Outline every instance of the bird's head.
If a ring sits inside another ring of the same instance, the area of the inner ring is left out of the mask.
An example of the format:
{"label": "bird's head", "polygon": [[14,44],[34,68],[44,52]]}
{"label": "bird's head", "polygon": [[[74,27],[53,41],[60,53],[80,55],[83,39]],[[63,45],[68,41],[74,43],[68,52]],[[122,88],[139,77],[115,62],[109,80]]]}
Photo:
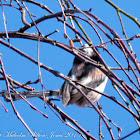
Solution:
{"label": "bird's head", "polygon": [[83,51],[83,52],[90,57],[91,57],[91,58],[96,56],[96,54],[92,48],[88,46],[90,45],[86,44],[83,46],[85,48],[81,50]]}

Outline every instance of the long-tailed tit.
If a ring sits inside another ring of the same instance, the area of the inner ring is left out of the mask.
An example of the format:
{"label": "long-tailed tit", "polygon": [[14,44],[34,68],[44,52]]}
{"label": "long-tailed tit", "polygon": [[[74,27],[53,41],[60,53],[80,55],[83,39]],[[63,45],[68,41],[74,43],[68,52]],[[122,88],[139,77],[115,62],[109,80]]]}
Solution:
{"label": "long-tailed tit", "polygon": [[[79,59],[76,56],[73,63],[73,66],[68,75],[73,81],[76,81],[83,85],[83,86],[81,86],[77,84],[77,87],[81,89],[93,103],[97,101],[98,101],[101,96],[101,94],[98,94],[98,93],[83,87],[84,86],[93,88],[94,89],[100,92],[103,92],[107,82],[107,76],[99,69],[91,64]],[[48,96],[56,96],[60,95],[62,98],[63,105],[65,106],[69,104],[75,104],[79,106],[89,106],[90,104],[86,98],[73,86],[67,81],[65,81],[61,88],[61,89],[52,90],[48,92],[48,91],[43,93]],[[88,48],[90,47],[86,45],[83,47],[85,47],[82,51],[83,53],[98,63],[102,64],[102,63],[95,53],[92,48]],[[42,91],[41,93],[37,91],[36,93],[35,90],[33,95],[31,90],[31,94],[22,92],[20,94],[26,97],[29,94],[29,97],[34,97],[38,96],[38,97],[42,96]],[[17,94],[11,93],[12,97],[15,97],[12,99],[16,100],[20,98],[21,97]],[[7,101],[9,100],[9,93],[6,92],[8,91],[2,91],[5,93],[4,96]]]}
{"label": "long-tailed tit", "polygon": [[[75,57],[73,64],[73,66],[68,75],[72,80],[80,82],[80,84],[93,88],[98,91],[101,92],[103,92],[105,88],[107,81],[108,78],[107,77],[103,72],[96,67],[91,64],[90,64]],[[75,104],[79,106],[89,106],[90,104],[86,98],[80,93],[79,93],[77,89],[72,86],[68,81],[65,81],[60,90],[60,96],[62,96],[62,101],[64,106],[65,106],[69,104]],[[87,89],[79,85],[77,85],[87,96],[93,103],[97,101],[98,101],[101,96],[101,94],[97,94],[99,93]],[[102,63],[95,53],[92,48],[87,47],[87,45],[83,46],[85,47],[82,51],[92,59],[96,61],[101,64],[103,64]]]}

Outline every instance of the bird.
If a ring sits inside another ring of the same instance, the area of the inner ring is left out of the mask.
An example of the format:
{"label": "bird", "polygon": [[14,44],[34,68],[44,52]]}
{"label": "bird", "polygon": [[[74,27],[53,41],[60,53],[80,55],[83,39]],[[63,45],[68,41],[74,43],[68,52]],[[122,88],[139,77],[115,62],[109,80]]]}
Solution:
{"label": "bird", "polygon": [[[98,68],[89,63],[82,60],[76,57],[75,56],[73,63],[73,65],[71,69],[68,74],[68,78],[69,76],[73,82],[74,81],[78,82],[83,85],[86,86],[90,87],[100,92],[104,92],[105,87],[108,79],[106,75]],[[80,107],[85,107],[90,106],[90,104],[88,100],[73,86],[71,85],[69,81],[65,81],[60,89],[59,94],[59,95],[62,99],[63,106],[66,106],[70,104],[75,104]],[[89,90],[86,88],[77,84],[77,87],[83,91],[87,96],[89,100],[93,103],[97,102],[100,98],[101,96],[102,95],[92,90]],[[85,49],[81,49],[82,52],[93,60],[100,64],[103,64],[101,60],[98,57],[93,49],[87,44],[86,44],[82,47]]]}
{"label": "bird", "polygon": [[[73,81],[77,82],[77,84],[76,86],[84,92],[87,96],[89,100],[93,103],[97,102],[100,99],[101,95],[96,92],[92,90],[90,90],[82,86],[90,87],[100,92],[104,92],[104,91],[108,78],[100,69],[89,63],[83,60],[76,57],[75,56],[73,63],[73,65],[71,69],[68,74],[68,77]],[[64,106],[66,106],[70,104],[75,104],[81,107],[86,107],[90,105],[89,101],[72,85],[71,85],[69,81],[65,80],[61,88],[44,92],[45,96],[55,96],[61,98],[62,98],[63,107]],[[80,52],[87,56],[93,60],[97,62],[97,64],[103,64],[101,60],[98,57],[93,49],[87,44],[78,49],[82,51]],[[32,91],[28,92],[28,94],[25,92],[20,92],[19,91],[20,95],[27,97],[42,97],[42,91],[37,91],[35,92]],[[12,93],[14,94],[11,93],[12,97],[14,97],[13,100],[16,100],[22,98],[16,94]],[[8,91],[3,91],[5,99],[8,101],[10,101],[8,97],[6,96],[10,94],[6,92]],[[78,85],[79,82],[82,85]]]}

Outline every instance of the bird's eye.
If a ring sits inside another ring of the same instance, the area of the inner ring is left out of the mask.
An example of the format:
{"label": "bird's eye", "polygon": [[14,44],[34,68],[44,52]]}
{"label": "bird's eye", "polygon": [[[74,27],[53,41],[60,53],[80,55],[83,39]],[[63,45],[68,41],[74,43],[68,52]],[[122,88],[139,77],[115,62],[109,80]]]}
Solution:
{"label": "bird's eye", "polygon": [[92,48],[84,48],[83,51],[85,54],[91,57],[93,55],[93,51]]}

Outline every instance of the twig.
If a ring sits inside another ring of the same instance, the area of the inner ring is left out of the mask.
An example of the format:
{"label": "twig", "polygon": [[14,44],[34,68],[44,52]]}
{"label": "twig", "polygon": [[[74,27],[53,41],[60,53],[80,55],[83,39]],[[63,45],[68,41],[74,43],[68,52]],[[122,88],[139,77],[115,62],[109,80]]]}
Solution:
{"label": "twig", "polygon": [[[139,73],[140,73],[140,68],[137,61],[135,59],[132,55],[132,54],[125,45],[123,41],[116,42],[113,40],[111,38],[105,31],[104,33],[104,30],[99,27],[104,34],[111,40],[115,43],[115,45],[119,47],[124,53],[127,61],[129,57],[130,58],[136,67]],[[121,39],[117,33],[111,28],[107,25],[101,20],[97,17],[91,13],[87,11],[86,12],[86,13],[96,20],[96,21],[102,25],[109,30],[112,35],[116,38]],[[126,51],[127,55],[125,53]]]}
{"label": "twig", "polygon": [[[84,133],[87,137],[92,139],[95,140],[97,139],[95,138],[91,135],[85,130],[73,119],[64,112],[57,106],[53,103],[46,99],[45,102],[46,102],[54,109],[63,117],[61,118],[64,118],[68,120],[73,124],[81,131],[83,132],[81,133]],[[42,96],[41,99],[43,100]],[[64,120],[63,119],[63,121],[64,121]]]}
{"label": "twig", "polygon": [[120,140],[122,140],[129,137],[130,136],[140,130],[140,128],[137,128],[137,129],[133,131],[125,136],[119,139]]}
{"label": "twig", "polygon": [[[39,34],[42,35],[37,25],[33,19],[32,16],[27,7],[23,1],[23,0],[21,2],[25,8],[28,13],[28,14],[36,28]],[[31,28],[31,23],[30,26]]]}
{"label": "twig", "polygon": [[7,22],[5,16],[3,7],[2,0],[0,0],[1,7],[2,9],[2,13],[4,22],[4,26],[6,34],[6,37],[9,43],[9,40],[10,42],[7,30],[7,25],[6,27]]}
{"label": "twig", "polygon": [[[102,129],[101,120],[101,116],[99,116],[99,139],[102,140],[104,137],[102,133]],[[98,107],[101,112],[101,105],[100,107],[99,102],[97,102]]]}
{"label": "twig", "polygon": [[[38,37],[37,48],[37,54],[38,68],[39,78],[38,78],[40,82],[42,90],[42,94],[45,100],[44,88],[43,90],[43,84],[41,72],[40,65],[41,65],[40,60],[40,49],[39,45],[40,41],[40,33],[38,33]],[[44,106],[46,109],[46,105],[44,101]]]}
{"label": "twig", "polygon": [[131,19],[133,20],[131,21],[134,21],[140,28],[140,22],[139,24],[138,19],[132,16],[126,12],[121,9],[112,2],[109,0],[105,0],[105,1],[115,8],[115,9],[123,14]]}
{"label": "twig", "polygon": [[[92,22],[81,17],[73,14],[69,14],[67,15],[72,16],[73,20],[74,19],[79,23],[76,19],[77,18],[78,18],[88,23],[93,29],[97,35],[100,40],[100,43],[103,44],[103,41],[99,33],[96,29],[92,24]],[[79,26],[81,27],[79,27],[85,35],[90,42],[92,45],[93,43],[92,42],[84,30],[80,24]],[[104,42],[104,44],[105,44],[105,43]]]}
{"label": "twig", "polygon": [[[11,78],[9,75],[6,75],[10,84],[13,85],[11,86],[15,88],[19,88],[23,87],[21,88],[31,91],[29,90],[33,90],[35,89],[26,84],[29,84],[29,80],[28,82],[24,84]],[[0,73],[3,74],[2,70],[0,68]],[[2,77],[2,80],[4,80],[4,77]],[[33,83],[35,83],[34,81]],[[31,82],[30,81],[30,83],[31,83]]]}
{"label": "twig", "polygon": [[48,37],[53,34],[57,32],[58,34],[59,30],[57,29],[52,32],[44,36],[45,37],[47,38]]}
{"label": "twig", "polygon": [[100,106],[98,102],[98,107],[105,118],[116,127],[118,131],[122,131],[122,129],[118,126],[109,118],[107,116],[103,111],[101,105]]}
{"label": "twig", "polygon": [[[7,94],[9,95],[9,98],[10,102],[15,114],[16,114],[17,118],[19,119],[29,132],[34,139],[34,140],[38,140],[37,139],[35,135],[25,122],[20,115],[17,110],[14,104],[12,99],[11,94]],[[3,64],[1,57],[1,54],[0,57],[0,61],[1,69],[2,69],[5,80],[6,81],[7,91],[10,93],[10,86],[7,78]]]}
{"label": "twig", "polygon": [[31,25],[32,24],[28,23],[25,17],[26,16],[25,13],[26,13],[25,9],[21,6],[18,0],[15,0],[17,3],[19,7],[19,9],[21,13],[21,17],[23,24],[30,27]]}
{"label": "twig", "polygon": [[24,24],[25,25],[29,26],[30,28],[31,24],[27,22],[25,16],[26,16],[25,13],[26,13],[25,9],[21,8],[20,9],[21,13],[21,17],[22,21]]}
{"label": "twig", "polygon": [[[124,67],[123,68],[123,69],[119,67],[110,67],[110,69],[115,70],[124,70],[122,69],[127,70],[129,71],[130,70],[132,70],[132,69]],[[137,68],[132,68],[135,70],[137,70]]]}
{"label": "twig", "polygon": [[25,97],[21,95],[18,93],[20,92],[18,92],[12,88],[12,89],[14,92],[15,93],[28,104],[30,107],[38,112],[46,118],[48,118],[48,116],[46,114],[42,112],[34,106],[28,101],[27,101],[26,97],[25,99],[26,95]]}
{"label": "twig", "polygon": [[124,27],[121,17],[120,12],[121,11],[117,11],[117,13],[119,17],[122,28],[123,33],[125,36],[127,43],[130,48],[131,52],[133,52],[132,46],[131,45],[129,41],[126,33]]}
{"label": "twig", "polygon": [[[82,132],[79,131],[80,131],[70,124],[68,121],[65,120],[67,119],[67,116],[65,116],[65,114],[62,112],[62,110],[60,110],[60,108],[53,103],[51,102],[51,100],[48,98],[46,96],[45,100],[49,107],[54,113],[61,121],[73,129],[75,131],[78,133],[85,139],[86,139],[85,136],[82,134]],[[55,112],[55,109],[59,113],[59,115]],[[60,112],[62,112],[62,114],[60,114]],[[71,118],[72,120],[74,120]],[[59,115],[61,115],[59,116]],[[42,99],[42,98],[41,98]],[[63,115],[62,114],[63,114]],[[69,117],[70,118],[70,117]],[[73,122],[72,122],[73,123]]]}
{"label": "twig", "polygon": [[[23,0],[29,2],[29,3],[33,3],[33,4],[37,5],[46,10],[50,13],[52,14],[50,15],[46,15],[42,17],[31,23],[30,22],[31,26],[32,26],[36,25],[33,23],[35,22],[36,24],[42,21],[47,19],[56,17],[57,19],[63,23],[64,23],[64,22],[65,21],[58,16],[62,16],[63,13],[61,12],[56,13],[52,12],[49,8],[48,10],[48,7],[42,4],[43,3],[36,2],[32,0]],[[70,28],[78,35],[85,41],[89,44],[91,44],[88,40],[81,35],[77,30],[66,22],[65,23],[69,28]],[[29,28],[31,28],[29,26],[25,26],[23,27],[18,30],[19,32],[23,32]],[[72,10],[68,9],[64,11],[66,12],[64,13],[71,12],[69,13],[78,12],[77,10]]]}
{"label": "twig", "polygon": [[[120,63],[112,54],[108,49],[104,48],[104,49],[115,61],[120,67],[123,71],[130,81],[131,82],[134,84],[137,89],[139,89],[139,88],[134,81],[125,70]],[[137,82],[138,80],[136,76]],[[139,84],[139,82],[137,83]],[[129,68],[128,67],[128,69],[129,69]],[[133,71],[133,70],[132,69],[132,71]],[[139,86],[140,86],[140,85],[139,85]]]}
{"label": "twig", "polygon": [[66,31],[66,24],[67,16],[65,14],[64,9],[60,1],[61,0],[57,0],[60,6],[62,13],[62,14],[64,18],[64,23],[63,21],[64,25],[63,23],[64,29],[64,37],[69,39],[70,41],[70,38]]}
{"label": "twig", "polygon": [[[83,33],[85,33],[84,29],[82,27],[80,24],[74,17],[70,16],[69,17],[69,18],[73,28],[75,28],[74,22],[73,22],[74,20],[76,24],[81,28],[83,29],[81,29]],[[83,44],[78,34],[74,34],[76,35],[76,39],[77,37],[80,41],[81,46],[83,46]],[[65,3],[68,9],[70,8],[70,6],[68,2],[68,1],[65,0]],[[88,39],[88,38],[87,37],[87,39]],[[84,31],[84,32],[83,32],[83,31]]]}
{"label": "twig", "polygon": [[1,101],[0,99],[0,104],[2,105],[5,110],[5,112],[8,112],[8,110],[5,106]]}

